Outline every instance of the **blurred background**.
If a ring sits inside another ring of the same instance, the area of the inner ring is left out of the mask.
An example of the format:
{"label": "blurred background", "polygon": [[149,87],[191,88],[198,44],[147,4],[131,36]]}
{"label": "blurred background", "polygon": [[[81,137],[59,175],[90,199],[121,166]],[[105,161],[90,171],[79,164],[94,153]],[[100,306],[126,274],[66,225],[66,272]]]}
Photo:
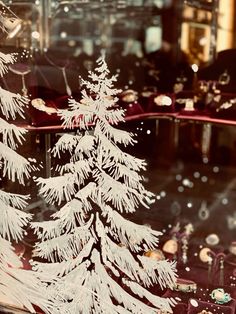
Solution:
{"label": "blurred background", "polygon": [[[80,76],[86,78],[88,71],[93,69],[102,49],[106,51],[106,60],[112,73],[118,75],[117,87],[123,91],[119,97],[119,104],[127,111],[127,123],[121,127],[137,134],[138,144],[128,149],[130,153],[146,159],[148,164],[144,182],[155,195],[155,201],[148,212],[141,207],[132,219],[163,231],[165,239],[171,238],[172,229],[177,223],[182,228],[191,222],[194,230],[189,241],[189,258],[197,258],[200,247],[209,247],[215,252],[223,252],[227,258],[232,258],[236,270],[236,253],[230,253],[230,247],[236,240],[236,211],[235,207],[236,193],[236,6],[236,0],[89,0],[36,0],[32,1],[6,0],[0,3],[1,20],[0,51],[7,52],[20,52],[18,63],[2,80],[2,84],[10,90],[27,94],[31,100],[24,122],[17,120],[29,129],[26,144],[21,150],[24,155],[36,157],[42,167],[37,175],[46,176],[54,175],[56,165],[66,160],[53,160],[48,152],[63,131],[60,127],[60,121],[56,115],[56,110],[67,106],[68,97],[80,98]],[[28,210],[36,214],[35,219],[47,219],[50,213],[56,210],[56,206],[49,206],[39,197],[34,183],[29,181],[28,188],[33,198]],[[231,288],[232,269],[225,281]],[[45,107],[38,107],[37,98],[45,101]],[[217,236],[216,241],[210,241],[212,234]],[[8,23],[13,17],[14,25]]]}
{"label": "blurred background", "polygon": [[4,4],[10,7],[18,17],[22,19],[22,27],[18,35],[6,42],[2,41],[2,45],[22,47],[35,50],[43,50],[53,46],[58,46],[76,56],[83,52],[91,55],[99,52],[103,47],[110,53],[133,54],[140,58],[144,55],[161,49],[172,50],[174,58],[179,59],[181,52],[187,53],[191,62],[203,65],[213,59],[218,51],[235,47],[235,0],[229,0],[149,0],[86,1],[34,0],[36,1],[4,0]]}
{"label": "blurred background", "polygon": [[[102,49],[106,51],[106,60],[112,73],[118,74],[117,86],[123,90],[119,102],[127,111],[128,123],[123,127],[137,133],[138,143],[131,152],[148,160],[147,178],[151,188],[158,196],[149,220],[165,227],[169,222],[199,220],[198,214],[203,202],[213,210],[216,216],[224,210],[223,219],[225,224],[215,222],[215,230],[224,228],[224,241],[233,241],[233,231],[236,226],[236,213],[234,207],[234,189],[236,154],[236,113],[233,100],[236,96],[236,0],[100,0],[60,0],[6,0],[0,3],[1,22],[0,47],[2,52],[19,52],[18,64],[2,79],[2,84],[10,90],[27,94],[30,99],[41,98],[46,102],[46,108],[66,108],[68,96],[80,97],[79,75],[86,78],[88,70],[93,69]],[[43,167],[39,175],[48,176],[53,173],[53,167],[57,161],[52,160],[48,150],[58,138],[60,121],[54,113],[40,109],[31,101],[24,123],[31,128],[23,151],[30,156],[36,152],[40,156]],[[48,207],[39,200],[39,215],[42,209],[47,211]],[[31,188],[36,202],[38,199],[37,190],[33,184]],[[206,232],[205,219],[197,228]],[[186,99],[194,99],[189,111],[186,103]],[[225,101],[230,102],[230,109],[222,110]],[[137,218],[145,223],[145,215],[141,212]],[[233,224],[227,227],[229,217],[233,218]],[[202,116],[200,120],[193,119],[195,114]],[[224,101],[215,101],[218,94]],[[160,197],[160,191],[164,192],[164,198]],[[157,98],[164,95],[168,98],[161,99]],[[184,118],[178,118],[182,111]],[[157,204],[163,200],[162,206]],[[35,210],[35,202],[31,207]],[[226,237],[225,230],[229,230]]]}

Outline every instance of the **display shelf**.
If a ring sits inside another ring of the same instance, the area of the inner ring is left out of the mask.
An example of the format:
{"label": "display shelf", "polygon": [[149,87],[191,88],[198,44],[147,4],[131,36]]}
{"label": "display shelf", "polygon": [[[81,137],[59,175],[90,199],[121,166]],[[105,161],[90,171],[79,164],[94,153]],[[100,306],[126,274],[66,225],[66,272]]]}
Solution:
{"label": "display shelf", "polygon": [[[236,126],[236,120],[230,120],[215,118],[210,117],[206,115],[186,115],[179,113],[160,113],[154,112],[156,113],[144,113],[125,117],[125,121],[129,122],[130,121],[134,121],[156,119],[167,119],[172,120],[176,122],[183,121],[195,122],[213,124],[219,124],[223,125]],[[26,129],[31,132],[48,133],[53,133],[60,132],[63,130],[69,131],[73,131],[75,129],[71,129],[65,128],[61,125],[41,126],[37,127],[29,124],[24,124],[22,123],[17,125]]]}

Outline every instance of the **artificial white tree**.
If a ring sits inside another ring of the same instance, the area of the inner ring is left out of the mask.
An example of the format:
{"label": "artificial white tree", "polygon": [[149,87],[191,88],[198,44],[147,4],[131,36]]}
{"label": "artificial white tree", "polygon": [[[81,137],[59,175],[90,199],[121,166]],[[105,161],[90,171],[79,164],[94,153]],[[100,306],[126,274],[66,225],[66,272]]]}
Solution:
{"label": "artificial white tree", "polygon": [[[31,270],[23,269],[22,257],[16,254],[13,242],[17,242],[21,241],[26,233],[25,228],[31,219],[31,215],[22,210],[27,206],[29,195],[22,195],[9,192],[4,187],[0,191],[0,302],[22,307],[27,308],[30,312],[35,313],[33,305],[39,305],[46,313],[50,308],[49,296],[46,291],[46,284],[43,283],[43,277]],[[9,119],[15,120],[18,115],[24,118],[24,106],[28,103],[28,99],[18,94],[13,93],[0,87],[0,107],[1,111],[0,124],[0,131],[1,135],[0,146],[0,162],[1,176],[19,184],[24,185],[26,179],[29,179],[31,172],[34,167],[33,159],[27,159],[18,154],[16,148],[23,143],[26,130],[8,122]],[[6,54],[0,53],[0,75],[2,76],[7,73],[9,65],[16,61],[16,54]]]}
{"label": "artificial white tree", "polygon": [[[173,287],[176,278],[175,263],[164,260],[156,261],[142,254],[146,251],[157,248],[158,238],[162,233],[153,230],[148,226],[136,224],[126,219],[121,215],[133,213],[140,204],[147,207],[153,194],[147,191],[142,184],[142,176],[138,173],[146,167],[145,161],[134,157],[123,151],[120,147],[135,144],[134,135],[117,128],[117,124],[124,121],[125,111],[116,107],[118,90],[113,87],[117,76],[109,76],[109,71],[103,55],[97,61],[98,65],[94,72],[89,72],[90,81],[81,81],[86,86],[82,93],[82,100],[78,102],[71,98],[69,102],[69,109],[60,111],[64,127],[69,128],[79,127],[80,131],[77,135],[65,134],[59,139],[52,151],[54,157],[61,157],[64,152],[70,152],[70,159],[68,163],[57,167],[58,176],[47,178],[38,178],[37,182],[40,187],[40,193],[50,205],[56,203],[62,206],[59,211],[52,215],[53,220],[33,223],[33,227],[40,240],[35,246],[35,254],[50,261],[46,263],[35,263],[35,269],[47,275],[55,274],[61,279],[52,287],[61,296],[54,305],[55,312],[60,308],[60,314],[141,313],[156,314],[158,309],[162,309],[171,313],[176,300],[156,296],[149,292],[149,287],[155,283],[163,287]],[[63,297],[65,302],[61,303]]]}

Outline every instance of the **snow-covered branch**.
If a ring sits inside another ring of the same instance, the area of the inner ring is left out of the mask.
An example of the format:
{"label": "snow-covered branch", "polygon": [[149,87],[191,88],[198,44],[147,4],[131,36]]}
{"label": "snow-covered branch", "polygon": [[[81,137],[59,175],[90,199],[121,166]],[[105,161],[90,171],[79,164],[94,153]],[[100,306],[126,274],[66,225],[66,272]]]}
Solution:
{"label": "snow-covered branch", "polygon": [[71,259],[78,255],[78,254],[86,243],[87,243],[91,236],[90,232],[88,231],[87,227],[79,227],[71,234],[63,234],[58,237],[43,241],[35,245],[35,255],[48,260],[52,262],[61,261]]}
{"label": "snow-covered branch", "polygon": [[97,180],[98,184],[98,188],[99,188],[102,194],[104,201],[111,202],[116,209],[121,212],[134,212],[138,205],[141,203],[145,206],[144,200],[146,195],[148,196],[148,192],[141,187],[139,190],[134,189],[114,179],[103,171],[101,170],[95,170],[93,173],[93,177]]}
{"label": "snow-covered branch", "polygon": [[[125,185],[135,189],[143,190],[144,188],[141,182],[143,179],[143,177],[139,175],[136,171],[129,169],[124,165],[118,163],[111,168],[110,173],[110,174],[113,178],[114,179],[118,181],[119,180],[122,178],[124,179],[124,183]],[[105,169],[108,167],[104,166],[103,168]]]}
{"label": "snow-covered branch", "polygon": [[105,112],[105,117],[110,123],[114,125],[114,124],[116,125],[120,122],[125,122],[125,112],[124,110],[119,108],[120,109],[108,110]]}
{"label": "snow-covered branch", "polygon": [[120,148],[110,141],[109,141],[105,135],[101,134],[99,135],[100,143],[100,144],[103,150],[104,156],[109,155],[109,159],[113,159],[114,163],[120,163],[125,165],[128,169],[136,171],[145,170],[146,168],[146,163],[144,160],[134,157],[131,155],[122,151],[121,150]]}
{"label": "snow-covered branch", "polygon": [[[64,230],[70,231],[74,229],[78,223],[83,225],[88,212],[92,210],[92,206],[89,198],[96,200],[96,183],[90,182],[75,194],[75,198],[67,202],[58,212],[54,213],[51,217],[56,220],[52,221],[32,223],[33,227],[37,233],[39,238],[48,239],[54,236],[55,238],[61,234],[61,230],[66,229]],[[42,184],[49,181],[46,179],[38,178]],[[42,192],[48,194],[46,189]]]}
{"label": "snow-covered branch", "polygon": [[17,153],[7,146],[0,142],[0,157],[3,161],[3,176],[7,176],[8,178],[14,182],[15,182],[16,178],[21,184],[24,184],[24,178],[29,179],[32,167],[29,161]]}
{"label": "snow-covered branch", "polygon": [[28,203],[27,204],[27,200],[29,200],[30,196],[28,195],[21,195],[7,192],[0,190],[0,200],[6,204],[6,205],[10,205],[19,209],[22,209],[26,207]]}
{"label": "snow-covered branch", "polygon": [[164,260],[157,261],[148,257],[144,256],[138,256],[138,258],[142,264],[145,271],[149,276],[153,278],[154,282],[159,284],[162,289],[166,287],[173,288],[175,284],[177,275],[176,272],[176,261],[172,261]]}
{"label": "snow-covered branch", "polygon": [[40,278],[39,274],[36,273],[30,270],[18,269],[9,267],[3,271],[0,266],[0,283],[1,281],[0,290],[0,299],[3,300],[8,297],[15,305],[20,307],[24,307],[30,311],[30,313],[35,313],[35,310],[32,304],[39,306],[46,314],[53,313],[49,310],[52,308],[53,303],[47,289],[46,284],[43,284],[43,278]]}
{"label": "snow-covered branch", "polygon": [[[135,280],[139,282],[143,279],[144,275],[143,271],[134,257],[126,247],[117,245],[111,240],[110,240],[104,227],[101,221],[97,215],[96,220],[96,230],[98,234],[101,239],[101,254],[104,261],[108,260],[114,265],[122,272],[127,275],[130,279]],[[147,278],[148,280],[148,275]]]}
{"label": "snow-covered branch", "polygon": [[69,151],[69,153],[72,153],[78,142],[79,142],[80,138],[77,134],[75,137],[75,135],[64,133],[59,139],[51,151],[54,157],[58,156],[59,158],[60,156],[60,152],[65,153],[63,152]]}
{"label": "snow-covered branch", "polygon": [[8,72],[8,68],[9,64],[13,64],[16,60],[16,55],[14,54],[5,54],[0,52],[0,76],[2,76]]}
{"label": "snow-covered branch", "polygon": [[24,139],[24,137],[23,137],[27,132],[28,131],[23,128],[17,127],[16,125],[7,123],[6,121],[1,118],[0,119],[0,132],[3,136],[3,143],[8,146],[12,148],[12,149],[16,149],[18,146],[18,144],[22,144]]}
{"label": "snow-covered branch", "polygon": [[6,90],[0,87],[0,102],[1,104],[0,108],[2,112],[2,113],[8,120],[11,116],[11,118],[16,119],[16,116],[19,115],[23,118],[24,118],[24,109],[25,105],[29,102],[29,99],[20,95],[21,94],[16,94]]}
{"label": "snow-covered branch", "polygon": [[[59,278],[66,274],[71,274],[73,278],[75,273],[80,271],[79,270],[78,268],[84,263],[82,263],[84,259],[88,258],[91,252],[93,246],[95,242],[95,238],[90,238],[88,242],[84,246],[78,255],[74,258],[55,263],[49,263],[43,262],[45,263],[34,262],[32,263],[33,267],[34,270],[49,276],[58,276]],[[90,264],[87,259],[84,264]],[[73,269],[74,271],[73,275],[72,273]],[[67,278],[69,277],[65,277],[65,281]]]}
{"label": "snow-covered branch", "polygon": [[105,120],[104,119],[102,120],[98,120],[98,121],[95,128],[94,134],[99,137],[100,133],[101,134],[105,135],[108,139],[109,141],[113,140],[116,143],[123,144],[124,146],[136,144],[134,143],[138,142],[134,140],[133,137],[134,136],[133,134],[126,131],[120,130],[113,127]]}
{"label": "snow-covered branch", "polygon": [[82,160],[75,161],[74,163],[68,163],[62,166],[60,170],[60,174],[68,173],[77,174],[78,183],[79,185],[84,184],[84,181],[89,178],[89,174],[90,175],[92,171],[93,161],[91,157],[90,159]]}
{"label": "snow-covered branch", "polygon": [[150,227],[143,225],[139,225],[128,220],[122,217],[119,213],[115,211],[109,206],[105,205],[103,209],[104,214],[107,218],[107,220],[109,227],[109,232],[114,239],[118,241],[125,246],[130,248],[133,252],[138,252],[142,249],[141,245],[144,244],[146,250],[150,250],[155,248],[158,244],[158,238],[162,233],[151,229]]}
{"label": "snow-covered branch", "polygon": [[49,204],[56,202],[60,205],[63,200],[69,201],[76,192],[76,188],[75,187],[76,183],[78,183],[78,179],[76,174],[66,173],[65,175],[44,179],[46,178],[37,178],[36,181],[40,188],[39,192],[45,199]]}
{"label": "snow-covered branch", "polygon": [[89,182],[86,186],[81,189],[76,193],[76,197],[82,200],[83,202],[86,201],[87,198],[90,197],[95,200],[97,196],[97,186],[95,182]]}
{"label": "snow-covered branch", "polygon": [[75,110],[58,110],[58,114],[61,118],[63,122],[62,123],[63,127],[66,128],[72,129],[73,128],[78,127],[81,129],[88,129],[88,126],[92,124],[94,121],[94,113],[93,111],[88,109],[86,105],[80,104],[80,106]]}
{"label": "snow-covered branch", "polygon": [[77,225],[77,224],[81,225],[84,224],[85,219],[87,216],[88,212],[92,210],[92,206],[88,199],[84,199],[82,202],[80,199],[73,199],[62,207],[59,211],[52,215],[52,218],[57,219],[57,217],[60,221],[61,228],[65,228],[67,230],[73,230]]}
{"label": "snow-covered branch", "polygon": [[10,265],[15,268],[19,268],[22,267],[22,263],[20,259],[15,253],[14,249],[9,241],[6,240],[1,237],[0,238],[0,269],[3,269],[4,267],[8,267],[8,265]]}
{"label": "snow-covered branch", "polygon": [[[141,254],[148,250],[156,249],[160,233],[146,226],[138,225],[122,217],[121,212],[133,213],[140,204],[148,209],[153,194],[145,189],[142,183],[143,178],[139,171],[146,169],[146,162],[122,151],[119,146],[133,145],[136,141],[131,133],[118,129],[118,122],[124,122],[125,111],[116,107],[118,90],[113,87],[117,76],[109,76],[109,70],[103,55],[98,61],[94,72],[89,71],[89,81],[81,80],[85,88],[82,92],[82,98],[79,102],[70,98],[68,110],[61,110],[59,113],[66,128],[78,127],[83,131],[73,136],[66,135],[61,137],[52,151],[54,155],[60,157],[60,153],[67,151],[71,154],[69,162],[57,168],[61,175],[57,177],[36,180],[40,187],[40,193],[48,203],[65,202],[59,211],[51,216],[54,220],[43,223],[32,223],[40,241],[36,246],[35,253],[41,257],[46,258],[54,263],[34,263],[34,269],[43,274],[52,274],[58,277],[57,281],[50,288],[61,297],[54,301],[55,314],[93,313],[100,314],[106,313],[113,314],[156,314],[158,310],[165,311],[172,313],[171,307],[175,305],[175,299],[166,299],[152,295],[148,290],[151,285],[158,284],[163,288],[168,287],[173,288],[176,278],[175,263],[164,260],[156,261]],[[90,126],[94,130],[87,130]]]}
{"label": "snow-covered branch", "polygon": [[157,308],[167,311],[169,312],[167,313],[172,313],[172,311],[171,307],[175,306],[177,303],[177,301],[173,298],[165,298],[159,297],[150,293],[149,291],[145,289],[141,286],[135,282],[127,280],[123,278],[122,280],[124,284],[130,288],[134,294],[141,298],[141,299],[145,298],[147,300]]}
{"label": "snow-covered branch", "polygon": [[[94,262],[95,267],[94,274],[91,274],[91,281],[89,287],[87,284],[87,288],[97,291],[100,296],[100,301],[101,303],[104,295],[104,290],[109,295],[115,298],[119,304],[122,304],[125,310],[129,310],[131,313],[136,314],[141,313],[156,314],[157,308],[152,307],[147,305],[143,302],[136,298],[132,296],[122,288],[108,275],[104,267],[101,262],[98,251],[94,249],[91,260]],[[163,308],[163,302],[160,302],[158,308],[172,313],[172,309],[166,304],[168,308]],[[141,294],[142,289],[141,287],[140,292]]]}
{"label": "snow-covered branch", "polygon": [[61,152],[63,153],[67,151],[72,155],[72,161],[83,159],[83,154],[88,155],[86,156],[91,157],[91,153],[94,149],[94,145],[95,137],[91,135],[87,134],[83,135],[85,136],[79,135],[63,134],[52,149],[52,153],[54,157],[58,156],[59,158]]}
{"label": "snow-covered branch", "polygon": [[91,135],[85,134],[80,140],[78,144],[75,149],[74,153],[72,157],[72,161],[79,160],[77,159],[82,159],[84,153],[87,157],[91,157],[94,150],[95,137]]}
{"label": "snow-covered branch", "polygon": [[51,311],[53,302],[51,301],[52,299],[46,285],[53,280],[51,273],[46,277],[44,277],[44,274],[39,274],[35,273],[30,270],[26,270],[22,269],[23,265],[20,258],[16,255],[14,249],[11,245],[10,242],[0,237],[0,299],[9,301],[17,306],[24,307],[28,309],[32,313],[36,313],[32,304],[38,305],[46,314],[52,313]]}
{"label": "snow-covered branch", "polygon": [[5,239],[11,240],[12,239],[16,241],[20,240],[23,238],[24,228],[32,217],[32,215],[24,212],[21,210],[14,208],[0,200],[0,237],[2,237]]}

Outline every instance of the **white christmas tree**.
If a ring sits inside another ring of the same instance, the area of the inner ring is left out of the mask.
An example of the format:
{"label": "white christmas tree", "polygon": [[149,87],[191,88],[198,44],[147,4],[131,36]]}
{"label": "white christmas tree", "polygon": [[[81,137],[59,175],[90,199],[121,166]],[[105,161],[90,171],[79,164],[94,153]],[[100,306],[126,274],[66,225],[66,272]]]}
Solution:
{"label": "white christmas tree", "polygon": [[[86,88],[82,92],[82,100],[78,102],[71,98],[69,102],[69,109],[60,111],[63,121],[63,125],[67,128],[79,127],[80,131],[77,135],[65,134],[59,139],[52,151],[53,155],[59,157],[65,152],[70,152],[70,158],[69,163],[56,167],[59,172],[58,176],[46,179],[42,178],[37,179],[40,189],[40,193],[50,205],[56,203],[62,206],[59,211],[52,215],[53,220],[42,222],[33,223],[33,227],[40,240],[36,245],[35,252],[39,257],[50,261],[46,263],[35,263],[35,269],[47,275],[54,274],[61,278],[53,287],[61,297],[55,303],[55,312],[60,308],[60,314],[121,313],[141,313],[156,314],[158,309],[164,310],[172,313],[172,308],[175,304],[175,300],[153,295],[149,290],[150,285],[157,284],[163,288],[168,287],[173,287],[176,278],[175,263],[164,260],[156,261],[144,255],[145,251],[156,249],[161,233],[153,230],[148,226],[136,224],[124,218],[122,214],[134,213],[136,209],[140,204],[147,207],[153,194],[147,191],[142,184],[142,176],[138,173],[146,168],[145,162],[121,150],[122,146],[135,143],[134,136],[126,131],[118,129],[116,125],[120,122],[124,122],[124,110],[120,109],[115,106],[118,100],[116,96],[120,91],[114,88],[115,76],[109,77],[109,71],[103,55],[97,61],[98,65],[94,72],[89,72],[90,81],[82,81]],[[61,303],[61,298],[66,302]]]}
{"label": "white christmas tree", "polygon": [[[46,292],[46,284],[43,283],[43,278],[31,270],[24,270],[21,257],[16,254],[14,247],[11,243],[21,241],[26,233],[25,228],[31,219],[31,215],[23,211],[26,206],[29,199],[29,195],[14,194],[2,189],[0,192],[0,302],[13,304],[13,305],[27,308],[30,312],[35,313],[33,305],[37,305],[47,312],[50,307],[49,297]],[[18,154],[16,150],[19,144],[23,144],[24,136],[26,130],[6,121],[10,119],[14,120],[18,115],[24,118],[24,107],[27,103],[28,99],[18,94],[13,93],[0,87],[0,107],[1,111],[0,124],[1,141],[0,142],[0,165],[2,176],[14,182],[24,185],[25,179],[29,179],[31,172],[34,167],[32,159],[27,159]],[[16,54],[6,54],[0,53],[0,75],[3,76],[8,70],[8,66],[16,61]]]}

